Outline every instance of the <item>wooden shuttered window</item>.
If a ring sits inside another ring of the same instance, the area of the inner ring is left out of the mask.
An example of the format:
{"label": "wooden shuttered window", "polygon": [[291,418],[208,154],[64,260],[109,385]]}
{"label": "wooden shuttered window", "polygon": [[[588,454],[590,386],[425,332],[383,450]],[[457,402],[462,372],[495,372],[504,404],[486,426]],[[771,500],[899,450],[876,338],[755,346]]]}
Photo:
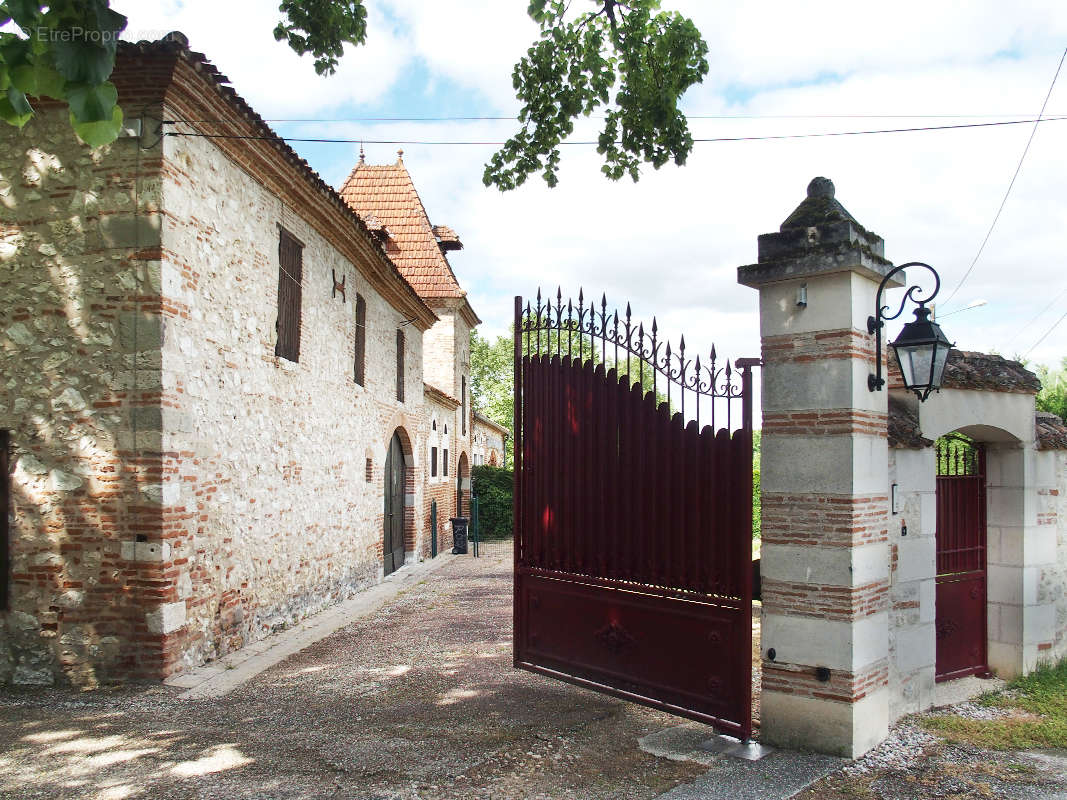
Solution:
{"label": "wooden shuttered window", "polygon": [[431,469],[431,476],[436,477],[438,473],[438,447],[431,447],[431,461],[430,465]]}
{"label": "wooden shuttered window", "polygon": [[403,330],[397,328],[396,337],[396,397],[399,402],[404,402],[405,366],[404,358],[405,344],[405,338]]}
{"label": "wooden shuttered window", "polygon": [[461,375],[461,415],[462,419],[461,426],[461,435],[466,435],[467,431],[467,396],[466,377]]}
{"label": "wooden shuttered window", "polygon": [[366,305],[364,297],[357,293],[355,304],[355,347],[354,370],[354,379],[357,384],[364,386],[365,382],[366,318]]}
{"label": "wooden shuttered window", "polygon": [[302,255],[303,245],[294,237],[283,229],[280,231],[279,252],[278,308],[276,356],[295,362],[299,360],[301,318],[302,283]]}
{"label": "wooden shuttered window", "polygon": [[11,512],[10,476],[9,471],[10,463],[10,432],[6,430],[0,430],[0,611],[10,611],[9,597],[10,591],[10,549],[11,545],[9,524]]}

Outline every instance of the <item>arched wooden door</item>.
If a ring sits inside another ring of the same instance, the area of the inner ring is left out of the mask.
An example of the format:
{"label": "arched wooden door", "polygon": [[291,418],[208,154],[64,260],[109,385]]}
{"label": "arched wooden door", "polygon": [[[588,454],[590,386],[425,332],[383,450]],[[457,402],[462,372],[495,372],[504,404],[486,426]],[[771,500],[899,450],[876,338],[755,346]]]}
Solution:
{"label": "arched wooden door", "polygon": [[401,441],[398,433],[394,433],[388,450],[384,473],[385,490],[384,495],[384,521],[383,544],[384,574],[388,575],[404,564],[404,531],[406,476],[406,466]]}

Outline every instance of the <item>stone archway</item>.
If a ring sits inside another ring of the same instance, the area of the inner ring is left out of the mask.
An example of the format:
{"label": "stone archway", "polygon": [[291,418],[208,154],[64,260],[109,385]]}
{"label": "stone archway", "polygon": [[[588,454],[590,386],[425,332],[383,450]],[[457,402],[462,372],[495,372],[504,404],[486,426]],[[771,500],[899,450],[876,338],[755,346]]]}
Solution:
{"label": "stone archway", "polygon": [[458,460],[457,473],[456,502],[456,517],[463,517],[470,513],[470,474],[468,458],[466,452],[461,452]]}
{"label": "stone archway", "polygon": [[408,553],[415,550],[415,517],[414,512],[415,470],[410,438],[402,427],[397,427],[387,445],[383,473],[383,520],[382,543],[383,574],[388,575],[404,564]]}

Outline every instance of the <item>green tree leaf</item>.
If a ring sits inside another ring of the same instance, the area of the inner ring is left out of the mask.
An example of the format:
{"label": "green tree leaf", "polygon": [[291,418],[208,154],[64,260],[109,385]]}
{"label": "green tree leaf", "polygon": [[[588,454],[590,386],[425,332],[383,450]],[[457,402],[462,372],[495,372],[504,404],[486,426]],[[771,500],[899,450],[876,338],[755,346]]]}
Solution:
{"label": "green tree leaf", "polygon": [[0,97],[0,119],[19,128],[23,127],[33,116],[33,110],[24,94],[12,86]]}
{"label": "green tree leaf", "polygon": [[279,8],[286,17],[274,27],[275,40],[286,41],[293,50],[301,55],[311,53],[315,58],[314,66],[318,75],[333,75],[345,43],[360,45],[366,41],[366,11],[362,0],[283,0]]}
{"label": "green tree leaf", "polygon": [[78,123],[92,123],[111,120],[117,103],[117,91],[115,86],[109,82],[98,85],[76,84],[68,82],[64,88],[72,116]]}
{"label": "green tree leaf", "polygon": [[123,116],[121,108],[114,106],[111,117],[107,120],[87,122],[79,122],[71,111],[70,117],[72,126],[75,132],[83,142],[91,147],[97,147],[114,142],[122,128]]}
{"label": "green tree leaf", "polygon": [[565,18],[569,5],[536,1],[530,3],[530,15],[541,25],[541,37],[514,68],[513,83],[518,98],[525,103],[518,116],[521,127],[488,162],[483,175],[483,183],[508,191],[522,184],[533,173],[538,171],[549,186],[557,185],[561,143],[573,133],[575,120],[603,107],[606,119],[598,139],[598,152],[604,156],[603,173],[616,180],[626,175],[638,181],[640,165],[647,162],[657,169],[671,160],[683,165],[694,144],[685,117],[678,106],[684,92],[708,73],[707,46],[692,21],[678,14],[659,12],[659,0],[590,0],[594,11],[585,6],[576,17]]}

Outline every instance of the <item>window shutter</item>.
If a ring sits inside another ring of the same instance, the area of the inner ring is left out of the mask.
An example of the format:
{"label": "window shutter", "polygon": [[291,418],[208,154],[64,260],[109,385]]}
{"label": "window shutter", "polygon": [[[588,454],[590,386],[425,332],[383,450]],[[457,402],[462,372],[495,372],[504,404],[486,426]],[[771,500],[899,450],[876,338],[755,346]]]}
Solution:
{"label": "window shutter", "polygon": [[448,477],[449,471],[449,452],[446,448],[443,452],[443,475]]}
{"label": "window shutter", "polygon": [[397,382],[396,393],[397,400],[403,403],[405,399],[404,394],[405,372],[404,357],[405,341],[404,332],[398,328],[396,338],[396,378]]}
{"label": "window shutter", "polygon": [[461,376],[461,413],[462,417],[461,430],[461,435],[466,435],[467,431],[467,403],[466,376]]}
{"label": "window shutter", "polygon": [[436,477],[438,473],[438,461],[437,457],[438,447],[431,447],[431,476]]}
{"label": "window shutter", "polygon": [[279,254],[278,307],[276,356],[295,362],[299,360],[301,316],[302,284],[302,244],[282,228],[280,232]]}
{"label": "window shutter", "polygon": [[355,306],[355,349],[354,376],[355,382],[361,386],[365,386],[365,358],[366,336],[366,306],[365,299],[357,292]]}

